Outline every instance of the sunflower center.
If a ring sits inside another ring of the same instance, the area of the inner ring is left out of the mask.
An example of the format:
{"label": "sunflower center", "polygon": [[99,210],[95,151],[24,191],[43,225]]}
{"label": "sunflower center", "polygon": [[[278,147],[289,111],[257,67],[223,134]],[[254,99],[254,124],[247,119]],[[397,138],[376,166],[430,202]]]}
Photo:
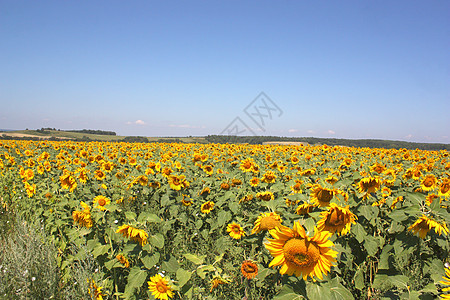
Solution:
{"label": "sunflower center", "polygon": [[166,293],[167,289],[167,286],[162,282],[158,282],[156,285],[156,290],[157,288],[158,292],[162,293]]}
{"label": "sunflower center", "polygon": [[428,222],[423,221],[419,223],[418,222],[417,227],[423,230],[428,230],[430,229],[428,224],[426,223]]}
{"label": "sunflower center", "polygon": [[262,230],[270,230],[280,225],[280,221],[271,216],[266,216],[261,219],[260,228]]}
{"label": "sunflower center", "polygon": [[293,264],[298,267],[311,267],[315,265],[318,261],[320,256],[320,251],[318,247],[313,242],[309,242],[305,239],[300,239],[294,238],[287,241],[284,246],[283,250],[285,258],[289,263]]}
{"label": "sunflower center", "polygon": [[320,189],[317,193],[317,197],[319,201],[324,202],[330,202],[333,197],[333,192],[329,190],[325,189]]}
{"label": "sunflower center", "polygon": [[255,267],[249,264],[246,264],[244,267],[244,271],[247,273],[254,273],[256,271]]}
{"label": "sunflower center", "polygon": [[106,204],[106,200],[103,198],[102,198],[98,200],[98,204],[101,206],[104,206]]}
{"label": "sunflower center", "polygon": [[329,216],[327,220],[328,222],[328,224],[335,226],[343,225],[345,222],[345,216],[340,210],[336,209],[334,209]]}

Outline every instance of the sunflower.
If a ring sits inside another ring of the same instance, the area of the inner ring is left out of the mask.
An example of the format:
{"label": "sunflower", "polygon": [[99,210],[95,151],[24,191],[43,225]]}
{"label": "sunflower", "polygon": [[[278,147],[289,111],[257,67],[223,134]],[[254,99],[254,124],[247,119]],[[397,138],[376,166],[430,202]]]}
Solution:
{"label": "sunflower", "polygon": [[31,185],[27,182],[25,182],[25,186],[26,192],[29,198],[33,197],[33,196],[36,192],[36,185],[34,184]]}
{"label": "sunflower", "polygon": [[412,231],[414,235],[415,234],[418,233],[419,237],[423,239],[424,239],[427,233],[433,228],[434,228],[435,232],[439,234],[440,236],[443,232],[446,236],[449,232],[449,231],[445,223],[441,224],[434,220],[424,215],[421,216],[416,222],[409,227],[408,226],[408,231]]}
{"label": "sunflower", "polygon": [[226,182],[225,182],[221,183],[221,184],[220,188],[224,190],[229,190],[230,188],[230,184]]}
{"label": "sunflower", "polygon": [[77,183],[75,179],[68,173],[64,174],[65,175],[60,176],[60,182],[63,189],[69,189],[70,192],[74,192],[72,191],[77,187]]}
{"label": "sunflower", "polygon": [[392,203],[390,207],[391,209],[395,209],[396,208],[396,204],[403,201],[403,196],[399,196],[395,198]]}
{"label": "sunflower", "polygon": [[94,207],[97,208],[103,211],[105,211],[106,210],[105,205],[110,204],[110,199],[102,195],[99,195],[94,198],[93,202],[94,206],[96,204],[98,205]]}
{"label": "sunflower", "polygon": [[447,198],[450,197],[450,178],[443,178],[438,188],[438,194],[439,196]]}
{"label": "sunflower", "polygon": [[[450,292],[450,267],[446,267],[445,272],[445,274],[442,279],[444,279],[438,282],[441,283],[441,284],[447,286],[443,288],[442,287],[442,292]],[[445,293],[443,293],[439,296],[443,299],[450,299],[450,294]]]}
{"label": "sunflower", "polygon": [[294,223],[293,229],[282,225],[275,228],[269,231],[273,239],[269,239],[265,246],[274,258],[270,263],[268,267],[281,266],[280,273],[283,274],[302,276],[305,281],[308,276],[312,278],[315,276],[320,279],[329,272],[333,262],[336,262],[337,252],[330,248],[335,244],[328,239],[333,235],[329,232],[324,232],[318,231],[315,227],[315,233],[313,237],[307,236],[305,230],[298,221]]}
{"label": "sunflower", "polygon": [[301,187],[302,182],[300,181],[301,182],[296,182],[295,185],[291,186],[290,187],[290,188],[294,194],[298,194],[296,193],[302,194],[303,192],[302,188]]}
{"label": "sunflower", "polygon": [[144,230],[135,228],[129,225],[122,225],[117,229],[116,233],[121,233],[125,238],[129,238],[130,240],[138,242],[142,246],[148,243],[147,242],[148,235]]}
{"label": "sunflower", "polygon": [[253,168],[254,164],[253,159],[249,158],[246,159],[241,161],[240,168],[243,172],[251,172]]}
{"label": "sunflower", "polygon": [[201,206],[201,211],[202,213],[206,213],[207,214],[211,212],[214,208],[215,203],[212,201],[208,201],[204,203]]}
{"label": "sunflower", "polygon": [[332,175],[328,175],[330,176],[326,177],[325,181],[330,184],[333,185],[338,181],[338,178],[337,178]]}
{"label": "sunflower", "polygon": [[166,300],[173,297],[173,292],[171,286],[170,286],[168,281],[160,275],[156,274],[155,276],[151,277],[150,276],[150,281],[148,281],[148,287],[152,294],[156,299]]}
{"label": "sunflower", "polygon": [[228,284],[230,281],[225,278],[223,278],[219,276],[215,276],[211,281],[211,285],[210,292],[211,292],[221,284]]}
{"label": "sunflower", "polygon": [[304,203],[300,205],[296,208],[296,214],[301,215],[306,215],[310,213],[311,213],[315,206],[305,202],[306,203]]}
{"label": "sunflower", "polygon": [[72,214],[73,220],[81,226],[88,228],[90,228],[93,226],[93,222],[91,217],[90,208],[85,202],[81,201],[80,203],[81,207],[82,205],[83,211],[73,211]]}
{"label": "sunflower", "polygon": [[214,170],[212,166],[211,165],[207,165],[203,167],[203,171],[209,176],[213,174],[214,172]]}
{"label": "sunflower", "polygon": [[210,194],[210,188],[208,187],[204,187],[199,193],[200,196],[205,196],[209,194]]}
{"label": "sunflower", "polygon": [[324,207],[329,205],[331,201],[335,194],[335,190],[325,188],[318,184],[316,184],[311,187],[311,201],[313,205],[321,207]]}
{"label": "sunflower", "polygon": [[260,181],[259,182],[259,178],[255,177],[253,177],[250,181],[250,185],[253,187],[257,187]]}
{"label": "sunflower", "polygon": [[106,178],[106,177],[105,173],[98,169],[99,170],[95,170],[94,173],[94,177],[98,180],[102,180]]}
{"label": "sunflower", "polygon": [[282,220],[280,216],[276,213],[274,212],[271,212],[267,213],[261,213],[260,215],[254,223],[254,227],[252,230],[251,234],[258,233],[262,231],[268,231],[280,225],[281,225]]}
{"label": "sunflower", "polygon": [[377,177],[368,177],[361,179],[358,184],[360,193],[364,193],[367,195],[373,193],[375,193],[381,186],[381,182],[379,178]]}
{"label": "sunflower", "polygon": [[252,194],[248,194],[244,196],[239,200],[239,203],[245,202],[249,202],[249,201],[253,200],[253,196]]}
{"label": "sunflower", "polygon": [[437,180],[434,174],[428,174],[422,179],[421,184],[421,189],[424,191],[430,191],[435,189],[437,185]]}
{"label": "sunflower", "polygon": [[333,233],[337,232],[339,236],[340,235],[346,235],[350,230],[351,224],[356,224],[355,220],[357,219],[356,215],[355,215],[349,210],[349,206],[345,207],[341,207],[335,204],[336,203],[331,203],[327,211],[322,211],[321,214],[322,219],[318,221],[317,225],[317,229],[321,231],[327,231]]}
{"label": "sunflower", "polygon": [[182,196],[182,200],[181,201],[184,206],[191,206],[193,203],[192,199],[187,195],[183,194]]}
{"label": "sunflower", "polygon": [[277,177],[273,171],[269,171],[264,174],[262,179],[261,180],[262,182],[269,183],[274,183]]}
{"label": "sunflower", "polygon": [[229,235],[234,239],[241,239],[245,234],[244,230],[243,229],[240,224],[234,223],[229,223],[227,227],[227,232],[229,232]]}
{"label": "sunflower", "polygon": [[248,260],[246,260],[242,262],[241,267],[241,272],[244,277],[250,280],[251,279],[253,279],[258,273],[258,268],[257,264],[252,261]]}
{"label": "sunflower", "polygon": [[269,191],[264,191],[266,192],[259,192],[256,194],[256,198],[260,199],[261,200],[267,201],[274,200],[274,195],[273,193]]}
{"label": "sunflower", "polygon": [[92,298],[96,300],[103,300],[103,296],[106,296],[101,290],[104,288],[102,287],[97,286],[94,280],[92,279],[90,280],[88,279],[89,286],[88,291]]}
{"label": "sunflower", "polygon": [[116,257],[116,258],[125,268],[129,268],[130,264],[128,259],[122,254],[118,254]]}
{"label": "sunflower", "polygon": [[184,175],[177,176],[175,175],[171,175],[168,177],[168,181],[171,189],[179,191],[182,187],[183,188],[189,187],[189,181],[188,183]]}

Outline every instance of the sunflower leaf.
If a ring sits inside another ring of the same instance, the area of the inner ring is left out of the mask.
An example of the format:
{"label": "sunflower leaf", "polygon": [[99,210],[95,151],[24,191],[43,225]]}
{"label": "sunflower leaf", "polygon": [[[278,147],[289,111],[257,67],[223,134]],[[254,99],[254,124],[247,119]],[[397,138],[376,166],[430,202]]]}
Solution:
{"label": "sunflower leaf", "polygon": [[180,288],[181,287],[185,285],[189,280],[191,278],[192,272],[185,270],[181,268],[179,268],[176,272],[176,276],[178,280],[178,284]]}
{"label": "sunflower leaf", "polygon": [[199,265],[203,264],[204,260],[204,258],[207,256],[205,255],[200,256],[200,257],[193,254],[187,253],[186,253],[182,255],[184,256],[184,257],[195,264]]}
{"label": "sunflower leaf", "polygon": [[165,240],[163,235],[159,233],[158,233],[154,235],[150,235],[148,239],[149,239],[150,244],[160,249],[164,247]]}

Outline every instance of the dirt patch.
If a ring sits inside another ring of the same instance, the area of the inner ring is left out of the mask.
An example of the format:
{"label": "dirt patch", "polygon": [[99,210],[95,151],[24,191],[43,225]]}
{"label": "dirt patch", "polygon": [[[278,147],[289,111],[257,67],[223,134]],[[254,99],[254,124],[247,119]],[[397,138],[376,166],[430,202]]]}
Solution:
{"label": "dirt patch", "polygon": [[61,137],[45,136],[33,135],[29,134],[17,133],[7,133],[3,132],[5,133],[0,133],[0,136],[9,137],[13,137],[11,138],[18,137],[29,137],[43,139],[55,138],[60,139],[72,139],[74,138],[65,137]]}
{"label": "dirt patch", "polygon": [[308,143],[304,142],[292,142],[272,141],[274,142],[271,141],[267,142],[263,142],[263,145],[305,145],[303,146],[309,145]]}

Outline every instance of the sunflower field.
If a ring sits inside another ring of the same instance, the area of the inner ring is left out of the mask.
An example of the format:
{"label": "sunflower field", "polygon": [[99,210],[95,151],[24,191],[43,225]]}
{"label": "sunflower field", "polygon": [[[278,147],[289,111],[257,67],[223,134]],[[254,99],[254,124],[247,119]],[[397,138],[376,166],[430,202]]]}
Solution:
{"label": "sunflower field", "polygon": [[[315,146],[226,144],[211,144],[18,141],[0,141],[0,239],[0,298],[15,299],[272,299],[280,300],[309,299],[450,299],[449,234],[450,160],[448,151],[357,148],[321,145]],[[33,256],[35,263],[26,264]]]}

